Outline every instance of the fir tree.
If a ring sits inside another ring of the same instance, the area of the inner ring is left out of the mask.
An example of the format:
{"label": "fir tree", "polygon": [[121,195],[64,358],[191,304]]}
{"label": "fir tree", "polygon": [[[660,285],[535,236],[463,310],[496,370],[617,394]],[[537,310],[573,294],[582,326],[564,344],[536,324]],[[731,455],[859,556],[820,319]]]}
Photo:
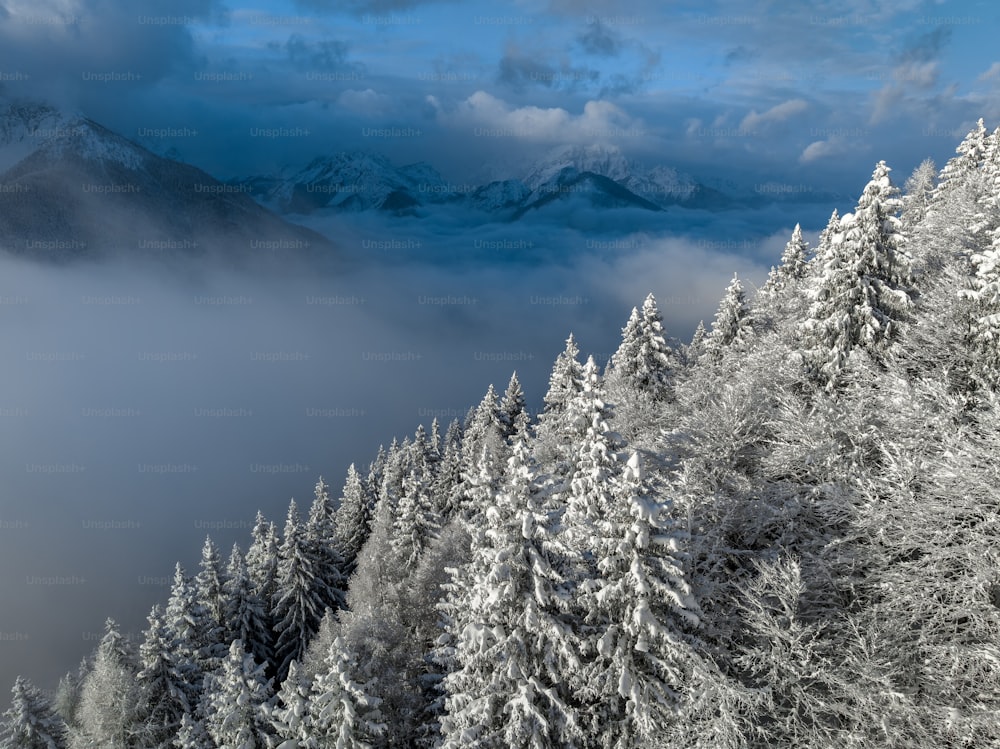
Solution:
{"label": "fir tree", "polygon": [[535,453],[541,472],[551,474],[553,482],[557,483],[565,478],[570,468],[575,448],[575,440],[579,436],[568,414],[571,405],[582,389],[583,368],[577,358],[579,350],[571,333],[566,342],[566,349],[556,358],[550,377],[548,391],[544,397],[545,409],[538,417],[537,438],[534,447]]}
{"label": "fir tree", "polygon": [[937,171],[933,160],[925,159],[913,172],[904,184],[904,191],[901,216],[901,231],[906,235],[912,234],[913,230],[925,217],[929,206],[933,197],[936,183]]}
{"label": "fir tree", "polygon": [[406,568],[412,568],[441,526],[441,520],[435,511],[427,479],[416,471],[412,471],[403,484],[403,493],[398,505],[391,542],[396,560]]}
{"label": "fir tree", "polygon": [[201,554],[200,569],[194,580],[195,597],[206,610],[206,638],[204,655],[207,659],[206,668],[210,670],[226,652],[228,642],[225,629],[226,616],[224,590],[225,576],[220,556],[217,548],[210,537],[206,537]]}
{"label": "fir tree", "polygon": [[310,712],[313,728],[312,733],[321,746],[335,746],[341,749],[371,749],[374,740],[385,730],[378,708],[380,700],[369,692],[367,686],[356,682],[353,675],[353,665],[342,640],[338,638],[331,646],[326,661],[327,670],[317,676],[313,683],[310,705]]}
{"label": "fir tree", "polygon": [[199,601],[193,580],[187,577],[181,565],[177,563],[170,595],[165,611],[165,623],[168,637],[186,688],[188,705],[194,706],[198,703],[206,665],[210,662],[206,657],[206,649],[209,644],[210,619],[206,607]]}
{"label": "fir tree", "polygon": [[706,340],[707,347],[716,357],[721,356],[726,349],[733,347],[739,348],[747,343],[753,332],[751,312],[742,285],[742,284],[735,274],[721,301],[712,325],[712,329]]}
{"label": "fir tree", "polygon": [[529,420],[523,391],[515,371],[511,377],[504,395],[500,402],[498,415],[504,437],[509,440],[519,431],[525,429]]}
{"label": "fir tree", "polygon": [[814,278],[831,260],[832,254],[842,241],[841,218],[838,211],[834,209],[825,228],[821,231],[814,259],[810,264],[807,275]]}
{"label": "fir tree", "polygon": [[707,333],[703,320],[700,320],[695,330],[691,341],[688,345],[685,352],[685,358],[688,365],[692,364],[696,362],[704,352]]}
{"label": "fir tree", "polygon": [[366,540],[370,531],[371,519],[371,509],[362,478],[352,463],[349,467],[341,495],[339,507],[335,516],[334,524],[337,543],[343,554],[346,575],[353,571],[358,553]]}
{"label": "fir tree", "polygon": [[442,458],[434,482],[432,494],[435,500],[438,512],[443,521],[455,517],[462,508],[462,494],[463,490],[462,475],[462,429],[459,421],[455,418],[449,425],[445,435]]}
{"label": "fir tree", "polygon": [[68,727],[76,727],[76,715],[82,691],[82,687],[89,669],[89,659],[83,658],[76,672],[70,671],[61,678],[56,690],[53,705]]}
{"label": "fir tree", "polygon": [[942,193],[955,189],[960,186],[975,172],[980,168],[984,161],[987,149],[987,132],[982,118],[980,118],[974,127],[967,135],[956,149],[956,156],[949,160],[942,169],[938,179],[938,185],[934,196],[935,200],[941,197]]}
{"label": "fir tree", "polygon": [[300,674],[299,665],[293,661],[289,667],[288,673],[277,696],[277,705],[272,712],[272,723],[278,742],[277,749],[317,749],[320,745],[316,736],[311,711],[311,682]]}
{"label": "fir tree", "polygon": [[68,740],[66,726],[43,693],[22,677],[17,677],[12,690],[12,706],[3,716],[3,721],[0,725],[0,749],[68,749]]}
{"label": "fir tree", "polygon": [[676,352],[667,344],[660,314],[653,295],[649,294],[644,301],[641,312],[634,307],[622,334],[622,342],[609,363],[609,371],[606,377],[610,387],[616,386],[628,394],[643,393],[657,399],[667,398],[668,388],[677,364]]}
{"label": "fir tree", "polygon": [[485,526],[474,534],[471,561],[449,586],[449,601],[444,605],[454,646],[444,656],[453,660],[451,672],[443,678],[446,711],[441,717],[442,747],[545,747],[565,745],[576,736],[577,717],[564,687],[563,675],[575,665],[569,627],[560,619],[563,603],[560,579],[548,562],[556,544],[549,530],[548,511],[536,482],[527,444],[522,438],[515,443],[504,486],[483,516]]}
{"label": "fir tree", "polygon": [[272,608],[272,617],[277,636],[274,650],[277,678],[279,682],[283,679],[292,660],[300,660],[309,640],[316,632],[326,604],[333,596],[326,581],[318,577],[315,562],[311,554],[306,536],[300,520],[294,499],[290,504],[282,541],[275,596]]}
{"label": "fir tree", "polygon": [[571,333],[565,343],[565,348],[555,360],[550,377],[548,390],[543,400],[545,405],[544,412],[538,419],[544,423],[555,415],[563,413],[571,401],[580,390],[579,380],[582,374],[582,366],[578,360],[579,349]]}
{"label": "fir tree", "polygon": [[594,357],[589,357],[583,369],[581,392],[570,405],[569,417],[581,439],[576,442],[577,450],[566,499],[565,530],[574,546],[589,556],[592,546],[594,525],[604,514],[609,501],[610,477],[616,470],[620,437],[610,429],[607,421],[612,413],[605,402],[602,383]]}
{"label": "fir tree", "polygon": [[595,591],[586,595],[590,603],[588,621],[598,624],[588,649],[594,659],[585,668],[588,701],[589,741],[597,746],[642,747],[654,743],[677,714],[695,655],[681,628],[699,624],[699,610],[687,581],[681,547],[686,537],[667,517],[668,507],[645,488],[638,454],[632,453],[620,479],[614,483],[601,521],[596,526],[597,583]]}
{"label": "fir tree", "polygon": [[896,215],[900,202],[889,178],[889,169],[884,162],[879,162],[859,201],[856,212],[841,219],[839,241],[832,241],[829,252],[824,256],[810,292],[812,303],[808,318],[803,325],[807,364],[811,372],[830,389],[834,388],[852,350],[859,347],[876,357],[882,354],[911,305],[911,281],[909,257],[902,251]]}
{"label": "fir tree", "polygon": [[323,608],[329,607],[335,609],[343,608],[346,579],[343,572],[345,564],[343,557],[337,545],[336,524],[336,512],[329,494],[329,488],[321,476],[315,487],[315,495],[304,531],[305,543],[313,561],[316,578],[323,582],[318,588],[321,597],[319,602]]}
{"label": "fir tree", "polygon": [[190,692],[185,680],[184,665],[178,662],[171,631],[167,626],[163,609],[157,604],[148,616],[148,627],[139,651],[140,658],[137,679],[139,691],[137,710],[141,744],[146,747],[167,747],[180,728],[183,716],[191,713],[194,707],[189,701]]}
{"label": "fir tree", "polygon": [[259,663],[269,663],[271,659],[271,637],[268,622],[266,602],[261,599],[251,578],[243,556],[238,545],[234,544],[228,563],[224,591],[226,605],[225,614],[228,642],[239,639]]}
{"label": "fir tree", "polygon": [[781,291],[789,281],[795,281],[804,277],[808,266],[809,252],[808,244],[803,238],[800,225],[796,224],[791,237],[783,252],[779,266],[772,268],[767,280],[761,290],[763,295],[773,295]]}
{"label": "fir tree", "polygon": [[262,512],[258,510],[252,533],[252,540],[246,556],[246,564],[249,576],[254,585],[254,589],[262,601],[269,601],[273,598],[277,576],[279,541],[276,527],[274,523],[267,521]]}
{"label": "fir tree", "polygon": [[989,387],[997,388],[1000,384],[1000,306],[1000,230],[996,230],[991,248],[980,253],[972,254],[970,261],[974,269],[974,274],[969,280],[969,288],[960,290],[959,295],[973,302],[968,333],[969,343],[979,362],[978,372]]}
{"label": "fir tree", "polygon": [[252,655],[245,652],[241,641],[235,640],[232,644],[218,671],[212,674],[206,681],[204,728],[218,747],[232,747],[236,749],[265,749],[270,746],[271,726],[269,716],[269,709],[273,694],[270,679],[265,678],[263,665],[256,663]]}
{"label": "fir tree", "polygon": [[108,618],[105,627],[105,633],[98,647],[93,667],[84,682],[78,714],[81,733],[88,746],[107,747],[113,749],[129,749],[133,744],[138,696],[135,658],[128,643],[122,636],[116,623]]}
{"label": "fir tree", "polygon": [[473,467],[485,448],[492,458],[503,460],[506,453],[505,429],[502,419],[499,399],[492,383],[479,405],[473,410],[463,433],[463,467],[467,471]]}

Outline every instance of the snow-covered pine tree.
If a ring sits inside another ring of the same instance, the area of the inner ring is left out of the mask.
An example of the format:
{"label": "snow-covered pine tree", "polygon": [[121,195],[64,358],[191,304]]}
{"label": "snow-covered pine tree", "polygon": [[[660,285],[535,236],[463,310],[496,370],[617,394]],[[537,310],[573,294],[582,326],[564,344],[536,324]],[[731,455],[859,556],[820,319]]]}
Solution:
{"label": "snow-covered pine tree", "polygon": [[577,666],[570,627],[559,617],[565,606],[565,592],[560,590],[561,582],[549,563],[549,555],[557,544],[549,529],[549,510],[537,485],[526,439],[515,441],[503,487],[484,514],[483,524],[474,534],[471,561],[461,570],[454,570],[447,601],[441,604],[449,626],[451,671],[443,679],[446,712],[440,717],[443,749],[455,747],[535,747],[565,746],[578,737],[576,730],[578,719],[566,690],[563,675]]}
{"label": "snow-covered pine tree", "polygon": [[344,599],[347,582],[344,572],[345,562],[337,543],[336,526],[336,512],[326,482],[320,477],[315,487],[315,495],[304,530],[304,538],[306,546],[313,560],[316,578],[324,583],[318,587],[322,609],[329,607],[335,610],[344,607]]}
{"label": "snow-covered pine tree", "polygon": [[556,357],[550,377],[548,390],[543,399],[544,405],[543,414],[539,415],[539,421],[544,424],[560,414],[564,413],[570,402],[580,390],[579,380],[582,374],[582,366],[578,360],[579,348],[571,333],[565,343],[565,349]]}
{"label": "snow-covered pine tree", "polygon": [[115,621],[108,618],[105,627],[105,633],[98,647],[93,666],[84,683],[78,713],[82,745],[112,749],[132,749],[134,738],[138,690],[136,679],[137,665],[131,646],[122,636]]}
{"label": "snow-covered pine tree", "polygon": [[401,495],[403,481],[410,469],[410,440],[407,436],[401,443],[394,438],[387,452],[377,498],[378,503],[387,503],[390,508],[395,508]]}
{"label": "snow-covered pine tree", "polygon": [[311,733],[321,747],[329,746],[341,749],[371,749],[373,743],[385,730],[378,708],[381,701],[370,692],[368,685],[358,683],[354,677],[354,665],[345,649],[343,641],[338,637],[331,646],[326,661],[327,670],[317,675],[313,683],[309,704],[312,727]]}
{"label": "snow-covered pine tree", "polygon": [[387,455],[384,445],[380,444],[375,459],[369,464],[365,482],[366,493],[369,498],[373,511],[375,502],[379,499],[384,474]]}
{"label": "snow-covered pine tree", "polygon": [[216,745],[208,734],[202,721],[186,713],[182,717],[181,726],[172,742],[175,749],[216,749]]}
{"label": "snow-covered pine tree", "polygon": [[277,683],[282,681],[292,660],[300,661],[309,641],[316,632],[327,602],[332,598],[327,582],[318,576],[316,566],[301,522],[296,503],[292,500],[289,507],[279,555],[279,564],[275,595],[272,606],[272,618],[277,636],[274,649]]}
{"label": "snow-covered pine tree", "polygon": [[207,536],[202,549],[199,571],[194,578],[195,594],[199,602],[204,606],[207,613],[205,636],[207,640],[205,646],[206,670],[211,670],[225,654],[229,642],[226,638],[225,623],[225,598],[223,590],[225,582],[225,573],[219,552],[211,538]]}
{"label": "snow-covered pine tree", "polygon": [[822,258],[809,293],[812,301],[808,319],[802,325],[807,368],[829,391],[835,388],[853,350],[860,347],[879,360],[911,306],[912,283],[910,259],[903,248],[898,230],[900,201],[889,177],[890,170],[883,162],[879,162],[863,192],[855,212],[841,218],[839,235],[831,241],[829,250]]}
{"label": "snow-covered pine tree", "polygon": [[156,604],[147,617],[148,625],[139,649],[139,670],[137,676],[138,691],[136,733],[139,745],[153,749],[170,746],[173,738],[179,730],[183,716],[192,712],[195,706],[189,703],[190,692],[185,677],[183,666],[178,663],[171,632],[167,625],[163,608]]}
{"label": "snow-covered pine tree", "polygon": [[968,179],[971,174],[978,170],[983,163],[987,148],[987,133],[983,119],[981,117],[956,149],[956,156],[950,159],[941,170],[935,192],[935,201],[943,193],[956,188]]}
{"label": "snow-covered pine tree", "polygon": [[362,478],[352,462],[348,470],[334,522],[337,545],[342,551],[344,562],[344,571],[347,576],[354,570],[356,558],[368,536],[371,524],[370,503]]}
{"label": "snow-covered pine tree", "polygon": [[977,374],[990,388],[1000,388],[1000,306],[1000,228],[994,234],[992,244],[989,249],[971,256],[970,261],[974,269],[974,275],[969,278],[969,288],[960,290],[959,295],[972,301],[971,319],[969,323],[968,342],[979,364]]}
{"label": "snow-covered pine tree", "polygon": [[200,698],[206,663],[205,652],[208,641],[207,635],[210,630],[210,615],[198,598],[193,580],[186,575],[182,566],[177,563],[170,595],[165,610],[165,619],[171,650],[175,654],[177,668],[181,671],[187,693],[188,705],[196,706]]}
{"label": "snow-covered pine tree", "polygon": [[[583,388],[569,406],[568,419],[575,432],[583,437],[576,442],[576,453],[568,489],[565,494],[566,510],[562,520],[568,543],[580,552],[582,561],[595,562],[592,554],[595,526],[603,517],[609,503],[610,480],[618,471],[618,451],[621,447],[620,436],[612,431],[608,424],[612,409],[604,400],[603,384],[595,359],[591,355],[584,365],[581,379]],[[594,569],[580,570],[582,580],[594,578]]]}
{"label": "snow-covered pine tree", "polygon": [[442,450],[442,456],[435,479],[432,493],[439,513],[444,521],[456,516],[462,505],[462,428],[458,419],[453,419],[446,432]]}
{"label": "snow-covered pine tree", "polygon": [[777,267],[772,267],[768,277],[760,291],[764,295],[774,295],[781,291],[789,281],[793,281],[803,278],[808,267],[809,255],[808,243],[803,238],[800,225],[796,223],[791,238],[783,251],[780,263]]}
{"label": "snow-covered pine tree", "polygon": [[68,738],[65,723],[42,692],[22,677],[18,677],[12,689],[12,706],[4,715],[0,727],[0,749],[68,749]]}
{"label": "snow-covered pine tree", "polygon": [[276,525],[272,522],[267,521],[262,512],[258,510],[254,526],[252,530],[252,539],[246,555],[246,564],[249,576],[254,585],[254,589],[262,601],[267,602],[273,598],[278,566],[279,541]]}
{"label": "snow-covered pine tree", "polygon": [[237,749],[268,749],[272,734],[270,716],[270,710],[273,698],[272,681],[264,676],[264,665],[256,663],[252,655],[244,651],[242,641],[234,640],[219,669],[206,679],[204,706],[204,728],[217,747]]}
{"label": "snow-covered pine tree", "polygon": [[507,447],[505,437],[505,427],[502,421],[499,398],[492,384],[491,384],[479,405],[472,412],[463,433],[463,466],[466,472],[475,467],[485,448],[493,460],[506,461]]}
{"label": "snow-covered pine tree", "polygon": [[225,615],[228,642],[239,639],[259,663],[269,663],[271,659],[271,636],[266,602],[261,599],[251,578],[239,546],[234,544],[228,563],[224,591],[226,604]]}
{"label": "snow-covered pine tree", "polygon": [[548,391],[544,397],[545,408],[538,417],[537,436],[533,446],[540,473],[551,475],[553,483],[558,483],[566,478],[574,457],[576,441],[579,436],[570,422],[568,413],[570,405],[582,390],[583,367],[578,359],[579,349],[572,334],[566,340],[564,351],[557,356],[550,375]]}
{"label": "snow-covered pine tree", "polygon": [[735,273],[720,303],[711,330],[705,340],[706,349],[717,359],[729,348],[742,348],[749,340],[753,333],[753,320],[748,302],[740,280]]}
{"label": "snow-covered pine tree", "polygon": [[584,670],[587,687],[587,741],[592,746],[643,747],[653,744],[675,718],[689,683],[695,655],[682,630],[699,624],[699,609],[686,578],[684,550],[686,535],[668,516],[669,505],[645,487],[639,455],[633,452],[619,480],[614,481],[602,520],[596,524],[596,589],[585,594],[589,601],[588,623],[596,625],[587,649],[592,658]]}
{"label": "snow-covered pine tree", "polygon": [[685,360],[688,365],[694,364],[704,352],[707,335],[707,331],[703,320],[700,320],[693,334],[691,341],[687,346],[685,350]]}
{"label": "snow-covered pine tree", "polygon": [[298,663],[294,661],[289,666],[288,673],[277,695],[277,702],[271,713],[271,721],[276,740],[276,749],[319,749],[318,738],[315,734],[311,712],[311,681],[301,675]]}
{"label": "snow-covered pine tree", "polygon": [[441,519],[437,514],[426,476],[413,469],[403,483],[402,495],[398,503],[391,544],[396,562],[406,569],[412,569],[427,546],[434,538],[441,526]]}
{"label": "snow-covered pine tree", "polygon": [[441,426],[437,416],[432,419],[428,448],[429,452],[428,457],[432,467],[432,471],[436,472],[437,465],[442,456],[442,441]]}
{"label": "snow-covered pine tree", "polygon": [[515,370],[511,377],[503,397],[500,401],[498,413],[503,435],[507,440],[511,440],[517,432],[526,428],[529,420],[524,394]]}
{"label": "snow-covered pine tree", "polygon": [[605,378],[609,388],[616,387],[626,392],[646,394],[658,400],[668,397],[670,381],[678,364],[676,353],[666,340],[661,315],[657,307],[654,295],[650,293],[644,301],[641,311],[635,308],[622,332],[622,340],[618,349],[611,359]]}
{"label": "snow-covered pine tree", "polygon": [[842,240],[841,219],[838,209],[834,209],[825,228],[820,233],[815,255],[807,270],[807,276],[814,278],[830,261],[831,255],[838,246]]}

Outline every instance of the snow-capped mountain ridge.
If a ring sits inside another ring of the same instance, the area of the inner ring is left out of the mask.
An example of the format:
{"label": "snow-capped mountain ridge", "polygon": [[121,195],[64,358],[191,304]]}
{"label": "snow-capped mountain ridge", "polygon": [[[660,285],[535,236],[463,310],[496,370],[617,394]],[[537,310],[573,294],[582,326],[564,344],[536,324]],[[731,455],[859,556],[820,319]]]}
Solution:
{"label": "snow-capped mountain ridge", "polygon": [[346,151],[313,159],[303,168],[285,177],[261,175],[238,180],[251,186],[252,192],[263,203],[285,213],[310,213],[316,210],[378,210],[411,214],[430,204],[453,204],[513,219],[558,200],[590,199],[595,208],[630,206],[652,211],[698,199],[704,188],[692,178],[665,164],[647,167],[628,159],[618,147],[595,144],[560,147],[523,169],[481,185],[452,185],[432,166],[424,162],[396,167],[384,155],[363,151]]}
{"label": "snow-capped mountain ridge", "polygon": [[55,134],[42,141],[39,151],[52,160],[59,160],[70,156],[94,162],[112,163],[131,170],[142,170],[146,164],[148,151],[85,117],[66,122],[58,128]]}
{"label": "snow-capped mountain ridge", "polygon": [[83,256],[128,255],[179,253],[190,256],[213,256],[238,263],[263,257],[259,249],[277,246],[313,253],[329,253],[329,242],[316,233],[291,224],[260,206],[246,192],[220,182],[194,166],[161,157],[90,119],[41,105],[15,103],[0,111],[0,213],[0,248],[16,254],[29,254],[40,259],[64,261]]}

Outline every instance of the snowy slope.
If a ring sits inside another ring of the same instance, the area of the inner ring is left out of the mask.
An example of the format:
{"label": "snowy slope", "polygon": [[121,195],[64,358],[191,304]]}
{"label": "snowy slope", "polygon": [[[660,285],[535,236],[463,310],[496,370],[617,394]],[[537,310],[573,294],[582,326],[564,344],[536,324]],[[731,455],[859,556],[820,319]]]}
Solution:
{"label": "snowy slope", "polygon": [[288,255],[333,254],[328,239],[289,223],[260,206],[245,192],[224,184],[192,166],[161,157],[93,121],[77,115],[65,115],[44,107],[33,108],[8,109],[0,127],[4,140],[0,154],[28,153],[0,173],[0,248],[53,261],[110,254],[151,255],[220,256],[229,261],[241,262],[262,257],[264,252],[277,259],[274,249],[285,249]]}

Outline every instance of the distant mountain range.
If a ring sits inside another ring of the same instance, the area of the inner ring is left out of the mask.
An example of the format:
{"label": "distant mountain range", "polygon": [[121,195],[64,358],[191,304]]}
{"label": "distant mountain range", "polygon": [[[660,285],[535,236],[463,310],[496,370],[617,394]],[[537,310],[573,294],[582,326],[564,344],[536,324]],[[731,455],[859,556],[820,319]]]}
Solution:
{"label": "distant mountain range", "polygon": [[290,257],[332,257],[336,252],[327,238],[291,223],[260,206],[245,190],[222,182],[195,167],[155,155],[143,147],[82,116],[66,114],[45,105],[17,102],[0,105],[0,250],[45,260],[66,261],[80,256],[97,257],[123,255],[169,258],[175,256],[217,257],[239,264],[256,260],[286,260]]}
{"label": "distant mountain range", "polygon": [[754,191],[735,189],[726,193],[667,166],[645,167],[626,158],[616,146],[595,145],[558,148],[519,175],[482,184],[456,184],[446,181],[434,167],[424,162],[395,167],[384,155],[365,151],[348,151],[316,158],[303,168],[278,175],[257,175],[231,180],[229,184],[246,187],[262,204],[281,214],[309,214],[319,211],[379,211],[396,215],[417,215],[436,206],[448,206],[483,213],[486,220],[517,220],[532,212],[574,200],[596,209],[631,207],[656,212],[675,206],[712,211],[757,207],[773,201],[828,200],[832,197],[783,185],[756,186]]}
{"label": "distant mountain range", "polygon": [[834,202],[838,197],[784,185],[762,185],[750,190],[719,183],[714,187],[666,165],[646,166],[627,159],[616,146],[598,145],[559,147],[517,174],[479,184],[452,184],[425,161],[397,167],[379,153],[352,151],[317,157],[301,169],[290,169],[279,175],[258,175],[223,182],[195,167],[155,153],[85,117],[33,102],[6,102],[0,98],[0,251],[59,261],[81,256],[219,257],[237,263],[298,258],[338,259],[330,240],[294,222],[311,214],[375,211],[387,216],[422,216],[436,210],[455,210],[471,223],[514,221],[567,206],[596,211],[625,208],[658,213],[675,207],[711,211],[758,207],[775,202]]}

